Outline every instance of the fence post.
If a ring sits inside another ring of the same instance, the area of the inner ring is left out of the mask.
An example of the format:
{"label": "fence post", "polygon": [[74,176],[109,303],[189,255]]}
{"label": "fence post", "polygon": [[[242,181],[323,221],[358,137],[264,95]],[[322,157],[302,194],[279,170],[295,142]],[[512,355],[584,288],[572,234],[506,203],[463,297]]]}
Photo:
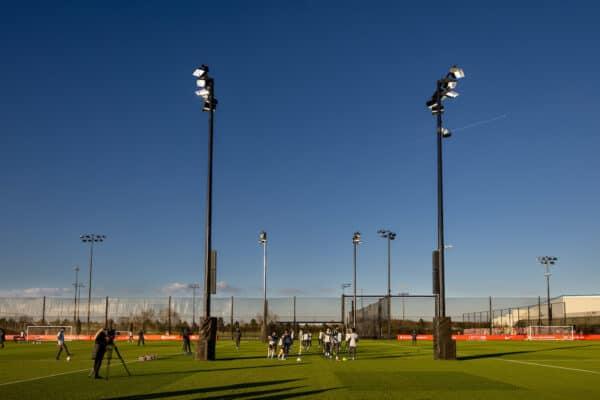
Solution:
{"label": "fence post", "polygon": [[104,326],[107,327],[108,327],[108,312],[109,300],[108,296],[106,296],[105,301],[105,322]]}
{"label": "fence post", "polygon": [[542,297],[538,296],[538,325],[541,325],[541,298]]}
{"label": "fence post", "polygon": [[297,329],[296,328],[296,296],[293,296],[293,329],[295,333]]}
{"label": "fence post", "polygon": [[42,325],[46,325],[45,321],[46,303],[46,296],[43,296],[42,313]]}
{"label": "fence post", "polygon": [[168,333],[170,336],[171,332],[171,304],[172,298],[170,295],[168,298]]}
{"label": "fence post", "polygon": [[345,298],[344,294],[342,294],[341,299],[341,318],[342,324],[344,327],[346,326],[345,321]]}
{"label": "fence post", "polygon": [[493,334],[493,317],[492,302],[492,298],[493,297],[489,296],[489,319],[490,331],[490,335]]}
{"label": "fence post", "polygon": [[234,325],[233,327],[234,322],[234,318],[233,314],[234,310],[234,296],[231,296],[230,313],[230,324],[231,334],[231,338],[233,341],[234,331]]}

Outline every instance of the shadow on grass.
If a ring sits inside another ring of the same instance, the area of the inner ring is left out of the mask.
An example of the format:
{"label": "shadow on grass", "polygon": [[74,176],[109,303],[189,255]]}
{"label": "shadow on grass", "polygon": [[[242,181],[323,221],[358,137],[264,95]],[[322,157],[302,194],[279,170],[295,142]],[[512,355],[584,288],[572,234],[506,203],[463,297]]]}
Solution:
{"label": "shadow on grass", "polygon": [[186,374],[195,373],[202,373],[213,372],[228,371],[249,369],[270,368],[277,367],[296,366],[300,364],[293,364],[277,364],[258,366],[236,367],[223,368],[203,369],[192,369],[180,371],[171,371],[148,373],[144,373],[142,374],[136,373],[135,376],[147,376],[170,375]]}
{"label": "shadow on grass", "polygon": [[592,345],[581,345],[579,346],[563,346],[541,349],[530,350],[526,350],[507,352],[493,353],[464,356],[457,357],[457,360],[464,361],[476,359],[493,358],[500,357],[508,355],[523,354],[543,352],[566,349],[570,349],[588,347]]}
{"label": "shadow on grass", "polygon": [[[296,381],[299,379],[287,379],[283,380],[277,380],[257,382],[242,383],[223,386],[207,387],[182,390],[152,393],[106,398],[106,400],[141,400],[165,398],[175,396],[181,396],[212,392],[236,390],[266,386],[283,384]],[[254,396],[301,388],[299,387],[289,387],[291,388],[273,389],[260,391],[250,392],[246,394],[239,393],[225,396],[221,395],[210,398],[217,399],[229,399],[238,398],[242,396]],[[279,394],[277,398],[282,398]],[[265,398],[261,396],[260,398]]]}
{"label": "shadow on grass", "polygon": [[237,356],[223,357],[219,357],[215,360],[218,361],[227,361],[236,360],[255,359],[265,359],[267,358],[263,355],[258,355],[254,356]]}

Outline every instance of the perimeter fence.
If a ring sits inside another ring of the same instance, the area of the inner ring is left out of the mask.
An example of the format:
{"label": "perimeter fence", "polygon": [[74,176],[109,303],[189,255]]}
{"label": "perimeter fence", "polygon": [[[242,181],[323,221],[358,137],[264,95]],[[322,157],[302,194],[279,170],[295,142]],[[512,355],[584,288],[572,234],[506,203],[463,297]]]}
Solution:
{"label": "perimeter fence", "polygon": [[[166,334],[178,333],[186,326],[197,332],[197,325],[204,315],[202,297],[95,297],[89,300],[89,312],[90,326],[87,325],[88,299],[82,299],[76,303],[73,298],[57,297],[13,298],[0,298],[0,326],[6,330],[18,333],[28,325],[64,325],[73,326],[76,333],[93,332],[103,326],[111,326],[117,330]],[[271,329],[306,329],[317,330],[325,326],[354,326],[361,337],[383,338],[412,332],[431,333],[435,309],[435,297],[431,295],[357,295],[354,309],[354,296],[344,295],[337,298],[329,297],[284,297],[267,299],[268,309],[267,322]],[[452,318],[454,331],[460,333],[517,333],[529,325],[548,325],[547,308],[538,298],[446,298],[446,315]],[[229,335],[236,326],[241,328],[245,338],[258,337],[263,319],[263,299],[242,297],[211,297],[211,316],[217,318],[218,330],[221,335]],[[587,325],[583,324],[580,316],[566,314],[563,302],[552,303],[553,321],[555,325],[575,324],[591,333],[600,325],[600,315],[587,315]]]}

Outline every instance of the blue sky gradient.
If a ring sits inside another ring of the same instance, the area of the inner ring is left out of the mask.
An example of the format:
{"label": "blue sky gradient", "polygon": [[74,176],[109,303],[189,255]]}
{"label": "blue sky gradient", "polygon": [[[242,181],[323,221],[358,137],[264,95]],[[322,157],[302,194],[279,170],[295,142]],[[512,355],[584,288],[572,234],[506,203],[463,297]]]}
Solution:
{"label": "blue sky gradient", "polygon": [[219,295],[262,295],[262,253],[257,234],[264,229],[269,233],[269,295],[339,296],[341,283],[352,281],[352,232],[361,230],[364,243],[359,247],[357,287],[368,293],[386,292],[386,242],[375,234],[379,228],[393,229],[398,235],[392,247],[392,291],[419,294],[431,293],[431,250],[437,245],[435,119],[424,106],[439,79],[453,63],[465,68],[466,77],[457,87],[462,96],[446,104],[445,125],[456,133],[444,142],[446,241],[455,246],[447,252],[446,285],[448,296],[536,296],[545,294],[544,268],[535,262],[538,255],[559,256],[551,281],[553,294],[600,293],[600,274],[598,266],[600,175],[598,123],[600,52],[599,4],[592,2],[423,3],[332,1],[179,3],[147,2],[60,2],[5,5],[0,17],[0,187],[0,295],[70,294],[76,264],[87,274],[89,248],[79,241],[79,234],[95,232],[108,235],[95,254],[95,295],[147,295],[182,294],[181,285],[203,280],[208,117],[194,93],[193,68],[203,63],[210,65],[219,104],[215,119],[213,247],[219,251]]}

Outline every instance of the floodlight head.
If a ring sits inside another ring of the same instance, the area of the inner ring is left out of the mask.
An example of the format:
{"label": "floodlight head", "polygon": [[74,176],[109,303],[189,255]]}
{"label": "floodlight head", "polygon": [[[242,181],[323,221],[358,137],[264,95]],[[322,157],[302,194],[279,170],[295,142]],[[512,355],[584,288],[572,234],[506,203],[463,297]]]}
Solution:
{"label": "floodlight head", "polygon": [[261,231],[259,235],[259,243],[263,244],[267,242],[267,233],[265,231]]}
{"label": "floodlight head", "polygon": [[360,236],[362,235],[358,231],[353,234],[353,243],[356,244],[360,244]]}
{"label": "floodlight head", "polygon": [[210,93],[206,88],[202,88],[202,89],[196,91],[195,94],[200,97],[206,98]]}
{"label": "floodlight head", "polygon": [[200,78],[206,74],[209,70],[208,65],[207,67],[204,63],[201,67],[196,68],[193,72],[193,76],[197,78]]}
{"label": "floodlight head", "polygon": [[459,93],[455,91],[451,90],[448,90],[450,91],[445,92],[442,97],[444,97],[455,98],[459,96]]}
{"label": "floodlight head", "polygon": [[397,233],[391,232],[389,234],[389,239],[391,240],[395,240],[396,234]]}
{"label": "floodlight head", "polygon": [[204,88],[206,85],[206,79],[197,79],[196,82],[196,86],[200,88]]}
{"label": "floodlight head", "polygon": [[442,132],[442,137],[446,138],[451,136],[452,133],[446,128],[442,128],[441,134]]}
{"label": "floodlight head", "polygon": [[461,79],[465,77],[464,70],[455,65],[450,68],[449,73],[452,76],[456,79]]}
{"label": "floodlight head", "polygon": [[453,80],[451,80],[446,83],[446,87],[449,89],[455,89],[457,86],[457,82]]}

